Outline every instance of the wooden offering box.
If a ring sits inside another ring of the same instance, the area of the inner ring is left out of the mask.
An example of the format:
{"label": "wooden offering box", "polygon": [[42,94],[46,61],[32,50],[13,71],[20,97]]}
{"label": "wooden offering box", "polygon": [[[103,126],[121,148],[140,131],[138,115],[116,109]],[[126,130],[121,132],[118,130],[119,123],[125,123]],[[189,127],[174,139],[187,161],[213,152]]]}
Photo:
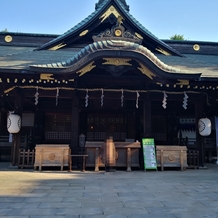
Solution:
{"label": "wooden offering box", "polygon": [[[116,167],[126,167],[127,171],[131,171],[131,167],[140,167],[139,160],[139,150],[141,146],[140,142],[114,142],[115,148],[116,158],[115,156],[116,162]],[[86,167],[95,167],[95,171],[99,171],[99,167],[104,167],[104,154],[103,152],[104,142],[94,141],[86,141],[85,147],[86,149],[86,155],[87,153],[88,157],[86,160]]]}
{"label": "wooden offering box", "polygon": [[187,147],[185,146],[171,146],[157,145],[156,147],[157,165],[157,166],[161,167],[162,172],[164,169],[164,167],[180,167],[182,171],[183,170],[187,167]]}
{"label": "wooden offering box", "polygon": [[37,167],[39,167],[39,171],[41,171],[42,167],[59,166],[60,166],[61,170],[62,171],[63,171],[63,167],[66,166],[68,167],[68,160],[70,153],[69,145],[67,144],[37,144],[35,150],[35,160],[34,169],[36,170]]}

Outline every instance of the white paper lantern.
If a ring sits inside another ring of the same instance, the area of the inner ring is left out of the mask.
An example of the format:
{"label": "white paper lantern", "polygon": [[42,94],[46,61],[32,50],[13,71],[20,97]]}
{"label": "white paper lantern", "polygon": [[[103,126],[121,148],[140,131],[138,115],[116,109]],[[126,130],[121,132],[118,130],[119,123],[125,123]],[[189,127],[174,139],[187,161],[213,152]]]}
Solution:
{"label": "white paper lantern", "polygon": [[200,134],[202,136],[209,136],[211,133],[211,121],[207,118],[201,118],[198,122],[199,135]]}
{"label": "white paper lantern", "polygon": [[21,125],[21,117],[19,115],[13,114],[9,114],[7,120],[7,128],[9,133],[18,133],[20,131]]}

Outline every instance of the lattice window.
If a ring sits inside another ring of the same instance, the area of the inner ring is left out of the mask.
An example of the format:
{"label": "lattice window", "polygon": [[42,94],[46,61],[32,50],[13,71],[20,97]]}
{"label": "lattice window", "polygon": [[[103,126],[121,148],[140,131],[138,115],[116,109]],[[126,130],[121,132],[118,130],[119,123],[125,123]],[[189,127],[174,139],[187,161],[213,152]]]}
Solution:
{"label": "lattice window", "polygon": [[48,114],[46,115],[45,128],[45,136],[46,140],[66,140],[70,139],[71,133],[71,115],[63,114]]}
{"label": "lattice window", "polygon": [[90,114],[88,117],[87,124],[88,122],[87,131],[88,129],[87,136],[87,140],[92,140],[101,141],[106,139],[110,136],[112,136],[114,140],[118,141],[122,141],[125,140],[126,136],[126,119],[125,115],[121,114]]}
{"label": "lattice window", "polygon": [[160,141],[167,141],[167,122],[166,117],[162,116],[153,116],[152,119],[152,130],[155,140]]}

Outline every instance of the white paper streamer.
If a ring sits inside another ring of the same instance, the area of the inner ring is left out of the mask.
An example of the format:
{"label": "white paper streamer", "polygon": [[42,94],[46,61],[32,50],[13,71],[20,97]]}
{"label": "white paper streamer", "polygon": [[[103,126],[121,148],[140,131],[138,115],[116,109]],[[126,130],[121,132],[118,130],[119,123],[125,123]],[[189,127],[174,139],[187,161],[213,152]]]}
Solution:
{"label": "white paper streamer", "polygon": [[136,104],[136,108],[138,108],[138,102],[140,95],[138,91],[137,90],[137,95]]}
{"label": "white paper streamer", "polygon": [[185,91],[184,94],[183,103],[183,107],[186,111],[188,103],[188,98],[189,98],[187,94],[186,93]]}
{"label": "white paper streamer", "polygon": [[57,88],[56,99],[56,107],[58,105],[58,101],[59,93],[59,88]]}
{"label": "white paper streamer", "polygon": [[86,91],[85,103],[85,107],[88,107],[88,99],[89,97],[88,92],[88,88]]}
{"label": "white paper streamer", "polygon": [[123,107],[124,99],[123,89],[122,89],[121,102],[121,107]]}
{"label": "white paper streamer", "polygon": [[104,90],[102,89],[101,102],[101,108],[103,105],[104,94]]}
{"label": "white paper streamer", "polygon": [[164,92],[164,97],[162,103],[163,103],[162,106],[165,110],[167,106],[167,97],[168,97],[165,91]]}
{"label": "white paper streamer", "polygon": [[35,96],[35,105],[39,104],[38,103],[38,97],[39,95],[38,90],[38,86],[36,89],[36,92],[34,96]]}

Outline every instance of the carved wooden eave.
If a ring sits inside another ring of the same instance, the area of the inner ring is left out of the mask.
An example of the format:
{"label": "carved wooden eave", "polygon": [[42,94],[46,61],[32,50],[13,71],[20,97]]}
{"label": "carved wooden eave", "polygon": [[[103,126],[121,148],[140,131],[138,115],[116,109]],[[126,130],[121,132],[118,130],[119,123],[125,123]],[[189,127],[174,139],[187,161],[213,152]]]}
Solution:
{"label": "carved wooden eave", "polygon": [[[116,39],[111,40],[107,39],[109,40],[97,41],[89,45],[84,48],[73,57],[64,62],[60,62],[49,64],[37,65],[33,65],[29,67],[32,72],[39,73],[44,73],[56,75],[68,75],[72,79],[74,79],[85,74],[89,72],[96,67],[96,60],[102,60],[104,65],[107,58],[122,59],[123,61],[123,65],[127,68],[130,60],[138,62],[138,69],[141,73],[149,78],[158,82],[162,82],[163,79],[184,80],[198,80],[201,74],[197,73],[192,73],[167,65],[161,61],[149,50],[143,46],[139,44],[122,40]],[[116,65],[115,63],[111,63],[112,65]]]}

